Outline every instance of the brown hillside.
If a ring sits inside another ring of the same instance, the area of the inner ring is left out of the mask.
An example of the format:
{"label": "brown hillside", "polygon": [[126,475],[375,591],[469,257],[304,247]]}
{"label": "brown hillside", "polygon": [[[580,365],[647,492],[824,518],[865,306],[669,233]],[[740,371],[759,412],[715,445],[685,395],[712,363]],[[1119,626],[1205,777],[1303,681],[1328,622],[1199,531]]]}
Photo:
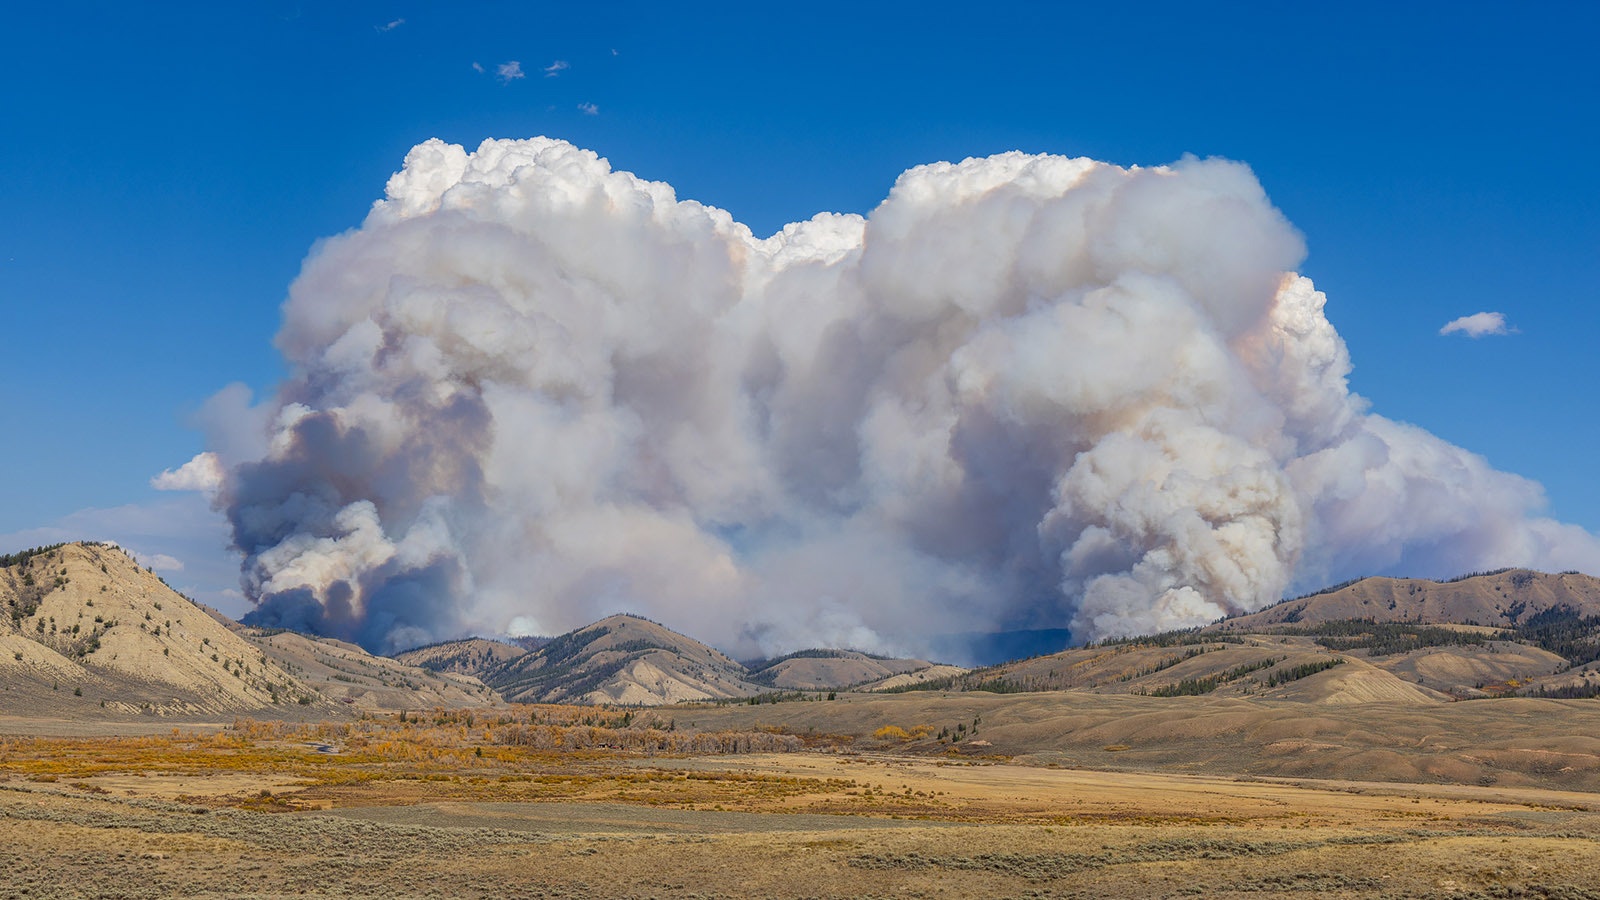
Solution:
{"label": "brown hillside", "polygon": [[967,673],[967,669],[949,664],[933,664],[927,668],[892,676],[862,685],[856,689],[866,691],[901,690],[935,681],[942,682]]}
{"label": "brown hillside", "polygon": [[1600,615],[1600,579],[1576,573],[1546,574],[1521,568],[1447,582],[1404,578],[1371,577],[1334,590],[1280,603],[1256,613],[1228,619],[1211,628],[1222,631],[1253,632],[1284,625],[1313,625],[1331,621],[1357,619],[1428,624],[1457,623],[1503,627],[1516,625],[1541,612],[1563,606],[1582,616]]}
{"label": "brown hillside", "polygon": [[1446,692],[1455,697],[1480,697],[1546,681],[1549,677],[1568,670],[1568,661],[1552,652],[1535,647],[1508,641],[1495,641],[1482,646],[1427,647],[1409,653],[1371,658],[1371,662],[1405,680]]}
{"label": "brown hillside", "polygon": [[13,715],[84,718],[142,715],[196,717],[246,713],[271,713],[326,716],[354,709],[479,705],[495,701],[493,693],[472,678],[441,675],[372,656],[356,647],[287,633],[275,634],[245,627],[180,595],[117,547],[74,542],[0,567],[0,606],[9,614],[0,618],[0,712]]}
{"label": "brown hillside", "polygon": [[1600,662],[1595,625],[1586,618],[1600,615],[1600,579],[1572,573],[1550,575],[1524,570],[1508,570],[1444,582],[1386,578],[1371,578],[1220,623],[1198,632],[1155,635],[1064,651],[898,688],[1001,692],[1062,691],[1162,695],[1266,696],[1325,704],[1392,702],[1430,704],[1447,700],[1595,686]]}
{"label": "brown hillside", "polygon": [[815,650],[802,652],[778,660],[752,673],[753,680],[784,690],[829,690],[880,681],[891,677],[927,670],[935,664],[924,660],[883,658],[851,650]]}
{"label": "brown hillside", "polygon": [[436,644],[405,651],[394,655],[396,661],[438,672],[450,672],[478,677],[496,666],[523,655],[529,651],[519,646],[482,638],[470,638]]}
{"label": "brown hillside", "polygon": [[653,622],[631,615],[615,615],[557,638],[534,651],[515,658],[487,672],[483,679],[512,702],[565,702],[655,705],[682,701],[745,697],[768,689],[749,680],[745,668],[719,651]]}
{"label": "brown hillside", "polygon": [[0,666],[7,686],[0,703],[13,712],[45,709],[59,713],[153,713],[159,715],[190,715],[265,709],[309,696],[290,674],[114,546],[69,544],[0,570],[0,598],[10,615],[0,619]]}
{"label": "brown hillside", "polygon": [[437,672],[371,654],[355,644],[288,631],[274,631],[239,625],[234,630],[266,657],[293,674],[298,681],[322,700],[342,705],[354,711],[368,711],[497,705],[501,699],[475,676],[446,672]]}

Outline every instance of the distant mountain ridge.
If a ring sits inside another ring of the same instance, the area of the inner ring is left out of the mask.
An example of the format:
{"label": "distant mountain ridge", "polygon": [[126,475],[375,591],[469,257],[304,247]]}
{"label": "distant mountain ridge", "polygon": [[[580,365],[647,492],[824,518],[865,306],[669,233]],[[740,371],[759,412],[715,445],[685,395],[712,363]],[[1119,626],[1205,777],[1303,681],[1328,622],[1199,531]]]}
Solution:
{"label": "distant mountain ridge", "polygon": [[1567,697],[1600,696],[1600,579],[1573,572],[1554,574],[1507,568],[1443,581],[1378,577],[1360,579],[1195,630],[1122,638],[897,687],[910,690],[1018,692],[1064,690],[1178,696],[1205,694],[1272,697],[1333,704],[1382,701],[1415,704],[1514,694]]}
{"label": "distant mountain ridge", "polygon": [[0,558],[0,715],[94,716],[141,715],[197,717],[277,710],[282,715],[323,716],[371,711],[536,702],[651,705],[841,690],[1040,691],[1265,697],[1320,703],[1389,702],[1423,705],[1480,696],[1529,695],[1600,698],[1600,579],[1573,572],[1547,574],[1519,568],[1477,573],[1446,581],[1377,577],[1361,579],[1196,630],[1109,641],[972,670],[845,649],[814,648],[746,664],[659,623],[631,615],[614,615],[562,635],[510,643],[479,638],[443,642],[383,658],[342,641],[244,625],[188,600],[113,545],[61,544]]}
{"label": "distant mountain ridge", "polygon": [[543,642],[526,653],[513,645],[476,638],[438,644],[398,654],[398,658],[414,665],[472,673],[513,702],[567,702],[654,705],[691,700],[721,700],[743,698],[778,691],[824,691],[851,687],[868,691],[885,679],[910,677],[937,669],[941,675],[962,670],[915,659],[894,659],[853,650],[809,649],[745,665],[694,639],[639,616],[619,614]]}
{"label": "distant mountain ridge", "polygon": [[1531,616],[1563,608],[1581,617],[1600,615],[1600,579],[1575,572],[1552,574],[1514,568],[1467,575],[1443,581],[1375,576],[1360,579],[1274,605],[1254,613],[1228,618],[1210,628],[1225,631],[1251,631],[1287,625],[1310,625],[1337,620],[1369,618],[1380,622],[1405,621],[1420,624],[1470,624],[1513,628]]}

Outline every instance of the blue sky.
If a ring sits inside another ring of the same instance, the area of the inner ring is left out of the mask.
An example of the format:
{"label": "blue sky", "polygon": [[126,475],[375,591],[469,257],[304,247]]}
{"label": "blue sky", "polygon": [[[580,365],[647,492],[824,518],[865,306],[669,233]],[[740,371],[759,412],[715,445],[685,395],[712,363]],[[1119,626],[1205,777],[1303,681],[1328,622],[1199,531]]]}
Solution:
{"label": "blue sky", "polygon": [[[230,4],[67,4],[8,11],[0,36],[0,319],[8,336],[0,360],[0,400],[8,414],[0,445],[0,532],[11,544],[56,536],[109,537],[185,559],[168,579],[211,599],[230,576],[198,498],[153,492],[148,479],[204,448],[192,416],[211,394],[235,381],[265,392],[283,373],[272,343],[285,290],[316,240],[356,226],[410,146],[432,136],[473,146],[486,137],[558,136],[733,214],[762,235],[821,210],[868,212],[908,166],[1020,148],[1146,166],[1191,154],[1245,160],[1309,243],[1306,264],[1354,358],[1353,387],[1386,416],[1413,422],[1546,486],[1553,516],[1600,532],[1594,339],[1600,328],[1600,171],[1588,160],[1600,136],[1600,71],[1591,49],[1600,10],[1591,4],[1343,6],[1324,12],[1292,4],[1186,5],[692,4],[580,5],[266,2]],[[1501,311],[1516,333],[1479,339],[1438,334],[1447,321],[1481,311]],[[496,77],[513,60],[525,77]]]}

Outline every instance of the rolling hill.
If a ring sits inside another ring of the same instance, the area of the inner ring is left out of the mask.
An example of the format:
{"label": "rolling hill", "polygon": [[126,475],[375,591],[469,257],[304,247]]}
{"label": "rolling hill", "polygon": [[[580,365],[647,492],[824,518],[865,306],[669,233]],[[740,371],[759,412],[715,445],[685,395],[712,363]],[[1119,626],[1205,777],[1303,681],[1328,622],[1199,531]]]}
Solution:
{"label": "rolling hill", "polygon": [[432,670],[385,657],[372,655],[357,645],[330,638],[309,636],[294,632],[235,625],[234,631],[324,700],[341,703],[355,711],[371,711],[496,705],[500,698],[476,677],[458,672]]}
{"label": "rolling hill", "polygon": [[1368,578],[1283,602],[1253,614],[1230,618],[1201,630],[1116,640],[892,688],[896,690],[987,691],[1005,693],[1060,690],[1171,696],[1265,697],[1328,704],[1379,702],[1430,704],[1453,700],[1512,695],[1600,696],[1600,579],[1575,573],[1547,574],[1513,568],[1440,582],[1418,579]]}
{"label": "rolling hill", "polygon": [[445,642],[398,653],[396,659],[436,671],[475,675],[513,702],[584,702],[653,705],[690,700],[722,700],[785,691],[871,690],[880,685],[961,673],[963,669],[912,659],[893,659],[851,650],[811,649],[745,665],[693,639],[648,620],[629,615],[615,615],[581,629],[536,643],[530,652],[512,644],[476,638]]}
{"label": "rolling hill", "polygon": [[1194,631],[1110,641],[973,670],[835,649],[805,650],[747,666],[702,643],[635,615],[617,615],[526,647],[478,638],[441,643],[384,658],[335,640],[244,625],[189,601],[113,545],[68,544],[0,557],[0,713],[56,716],[139,715],[194,717],[277,710],[280,715],[319,715],[521,702],[656,704],[734,700],[793,691],[1081,692],[1169,697],[1260,698],[1329,705],[1383,702],[1420,706],[1478,697],[1517,695],[1600,697],[1600,578],[1509,569],[1442,582],[1370,577]]}
{"label": "rolling hill", "polygon": [[750,680],[744,667],[717,650],[648,620],[630,615],[615,615],[561,636],[530,652],[511,658],[484,671],[481,678],[512,702],[563,702],[653,705],[683,701],[745,697],[768,689]]}
{"label": "rolling hill", "polygon": [[113,545],[70,543],[0,558],[0,652],[0,712],[15,715],[87,717],[133,715],[192,717],[275,710],[283,714],[330,715],[349,710],[479,704],[492,701],[492,692],[471,678],[442,675],[367,654],[359,648],[318,638],[247,628],[190,601]]}
{"label": "rolling hill", "polygon": [[520,646],[482,638],[468,638],[459,640],[447,641],[416,648],[395,654],[394,659],[402,663],[436,671],[478,676],[494,667],[525,654],[528,650]]}
{"label": "rolling hill", "polygon": [[1600,579],[1574,572],[1549,574],[1523,569],[1508,569],[1443,581],[1403,578],[1375,577],[1365,578],[1303,597],[1281,602],[1258,612],[1226,619],[1213,629],[1228,632],[1255,632],[1293,625],[1305,627],[1333,621],[1367,619],[1379,622],[1407,622],[1417,624],[1464,624],[1509,628],[1525,624],[1540,614],[1563,609],[1579,617],[1600,616]]}
{"label": "rolling hill", "polygon": [[869,654],[854,650],[812,649],[795,652],[751,667],[750,680],[782,690],[825,690],[856,686],[865,686],[898,676],[927,671],[936,664],[921,659],[899,659]]}

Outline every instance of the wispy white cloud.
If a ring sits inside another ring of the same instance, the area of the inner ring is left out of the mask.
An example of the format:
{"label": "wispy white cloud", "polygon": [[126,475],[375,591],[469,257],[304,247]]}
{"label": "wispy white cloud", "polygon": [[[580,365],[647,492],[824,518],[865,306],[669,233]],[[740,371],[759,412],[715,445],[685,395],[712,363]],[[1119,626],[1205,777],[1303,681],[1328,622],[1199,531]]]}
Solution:
{"label": "wispy white cloud", "polygon": [[138,555],[138,560],[150,568],[160,571],[183,571],[185,567],[183,562],[167,554],[155,553],[155,554]]}
{"label": "wispy white cloud", "polygon": [[1516,329],[1508,327],[1503,313],[1486,311],[1458,318],[1447,323],[1438,331],[1442,336],[1460,333],[1472,338],[1515,333]]}
{"label": "wispy white cloud", "polygon": [[497,77],[504,83],[508,84],[512,81],[525,78],[525,74],[521,66],[520,61],[513,60],[500,64],[497,68]]}
{"label": "wispy white cloud", "polygon": [[545,77],[556,77],[560,72],[570,68],[570,64],[566,61],[562,60],[557,60],[543,69]]}
{"label": "wispy white cloud", "polygon": [[579,103],[577,108],[585,115],[598,115],[599,110],[596,104],[589,102]]}
{"label": "wispy white cloud", "polygon": [[392,31],[404,24],[405,24],[405,18],[398,18],[385,24],[373,26],[376,32],[383,33]]}
{"label": "wispy white cloud", "polygon": [[157,490],[168,491],[196,491],[213,496],[220,487],[225,472],[216,452],[201,452],[176,470],[165,470],[150,479],[150,485]]}
{"label": "wispy white cloud", "polygon": [[471,65],[474,71],[481,74],[485,72],[484,67],[478,62],[474,61]]}

